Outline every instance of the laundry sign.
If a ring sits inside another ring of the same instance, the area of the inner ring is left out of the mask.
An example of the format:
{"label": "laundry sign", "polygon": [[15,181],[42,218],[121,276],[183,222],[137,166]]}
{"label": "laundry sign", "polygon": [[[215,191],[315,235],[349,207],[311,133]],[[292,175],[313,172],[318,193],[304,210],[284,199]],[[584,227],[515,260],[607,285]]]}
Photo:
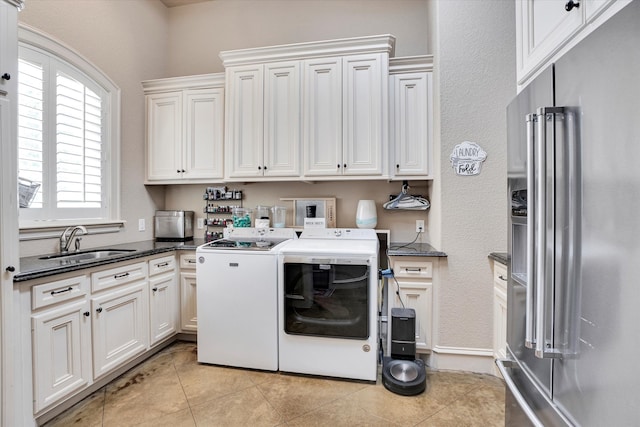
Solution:
{"label": "laundry sign", "polygon": [[487,154],[478,144],[469,141],[465,141],[455,146],[450,156],[451,164],[457,175],[467,176],[480,175],[482,163],[486,160]]}

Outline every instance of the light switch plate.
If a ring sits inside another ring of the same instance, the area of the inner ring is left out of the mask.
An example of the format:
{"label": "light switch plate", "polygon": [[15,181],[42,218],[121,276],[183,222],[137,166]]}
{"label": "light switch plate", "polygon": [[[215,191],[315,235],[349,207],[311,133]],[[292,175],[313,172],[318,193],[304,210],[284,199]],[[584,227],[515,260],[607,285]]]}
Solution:
{"label": "light switch plate", "polygon": [[145,220],[144,218],[140,218],[138,222],[138,230],[141,231],[145,231]]}

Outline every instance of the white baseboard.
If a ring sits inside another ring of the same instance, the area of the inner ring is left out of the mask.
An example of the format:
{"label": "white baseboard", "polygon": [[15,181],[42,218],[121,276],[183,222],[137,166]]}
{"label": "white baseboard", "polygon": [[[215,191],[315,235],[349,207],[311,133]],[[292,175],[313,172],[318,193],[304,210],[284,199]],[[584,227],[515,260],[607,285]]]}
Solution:
{"label": "white baseboard", "polygon": [[438,370],[447,370],[462,371],[488,374],[495,375],[493,349],[435,346],[432,350],[429,366]]}

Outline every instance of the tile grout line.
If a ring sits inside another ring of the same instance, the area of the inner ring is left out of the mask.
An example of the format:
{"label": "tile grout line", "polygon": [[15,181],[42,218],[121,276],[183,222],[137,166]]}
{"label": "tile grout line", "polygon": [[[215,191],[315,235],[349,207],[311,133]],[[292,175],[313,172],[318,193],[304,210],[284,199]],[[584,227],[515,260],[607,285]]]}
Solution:
{"label": "tile grout line", "polygon": [[174,354],[172,354],[171,357],[171,363],[179,383],[182,390],[190,412],[193,421],[195,426],[197,427],[197,422],[193,413],[191,404],[184,388],[184,386],[175,364]]}

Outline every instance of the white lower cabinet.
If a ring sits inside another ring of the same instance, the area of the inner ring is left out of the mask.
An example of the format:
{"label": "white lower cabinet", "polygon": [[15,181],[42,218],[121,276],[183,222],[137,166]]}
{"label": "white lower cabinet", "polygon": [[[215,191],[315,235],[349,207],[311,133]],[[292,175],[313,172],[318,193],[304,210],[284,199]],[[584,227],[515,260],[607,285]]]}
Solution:
{"label": "white lower cabinet", "polygon": [[197,298],[196,275],[196,257],[195,252],[180,255],[180,289],[181,295],[180,302],[180,328],[182,332],[189,332],[193,333],[197,332]]}
{"label": "white lower cabinet", "polygon": [[124,362],[145,351],[148,345],[148,330],[146,289],[148,285],[145,280],[104,294],[91,299],[93,349],[94,377],[99,378]]}
{"label": "white lower cabinet", "polygon": [[389,302],[389,322],[391,322],[391,308],[401,307],[415,309],[416,318],[416,352],[429,352],[432,348],[433,279],[433,262],[416,257],[391,257],[391,265],[395,278],[388,282],[389,295],[394,295]]}
{"label": "white lower cabinet", "polygon": [[155,259],[149,262],[149,293],[150,345],[152,346],[177,333],[178,325],[177,315],[178,309],[178,304],[177,283],[175,271],[175,254],[169,256]]}
{"label": "white lower cabinet", "polygon": [[493,343],[494,359],[500,359],[506,358],[506,343],[507,335],[506,331],[507,325],[507,267],[496,261],[494,264],[494,295],[493,336]]}
{"label": "white lower cabinet", "polygon": [[31,316],[33,356],[34,412],[36,413],[92,383],[91,360],[91,323],[88,300],[84,297],[76,301],[59,305]]}

